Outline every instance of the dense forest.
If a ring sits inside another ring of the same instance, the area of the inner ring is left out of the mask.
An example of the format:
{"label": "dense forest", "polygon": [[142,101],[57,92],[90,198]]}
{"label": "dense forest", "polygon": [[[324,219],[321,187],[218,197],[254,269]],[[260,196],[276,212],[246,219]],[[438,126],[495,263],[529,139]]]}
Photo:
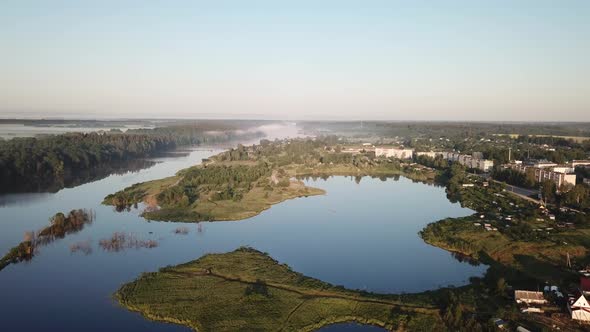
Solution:
{"label": "dense forest", "polygon": [[44,191],[50,188],[62,188],[79,174],[115,163],[154,155],[155,153],[175,148],[177,146],[219,142],[239,138],[257,137],[263,134],[256,132],[240,132],[226,128],[198,126],[180,126],[130,130],[125,133],[115,130],[110,132],[96,133],[74,133],[38,138],[16,138],[0,142],[0,191],[4,192],[25,191]]}
{"label": "dense forest", "polygon": [[199,192],[215,191],[215,194],[210,198],[214,201],[231,199],[237,201],[241,200],[244,192],[249,191],[256,181],[258,181],[261,177],[269,175],[271,170],[269,166],[263,163],[253,166],[211,166],[203,168],[198,167],[190,168],[180,173],[183,177],[177,186],[170,187],[163,191],[158,196],[158,201],[162,206],[169,207],[185,207],[194,203],[199,198]]}
{"label": "dense forest", "polygon": [[[220,165],[213,165],[205,167],[196,166],[183,170],[177,174],[182,177],[175,185],[167,187],[157,195],[158,204],[165,208],[185,208],[195,203],[201,194],[213,192],[212,196],[208,198],[213,201],[226,200],[240,201],[244,193],[258,185],[262,185],[258,181],[271,173],[271,167],[265,163],[259,163],[251,166],[241,165],[228,166]],[[120,211],[138,203],[142,201],[146,193],[141,183],[105,197],[104,203],[114,205]]]}

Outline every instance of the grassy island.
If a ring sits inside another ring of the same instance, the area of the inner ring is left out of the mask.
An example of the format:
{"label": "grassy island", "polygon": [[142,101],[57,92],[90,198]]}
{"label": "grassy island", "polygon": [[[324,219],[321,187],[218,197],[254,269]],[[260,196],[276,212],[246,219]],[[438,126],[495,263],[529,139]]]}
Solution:
{"label": "grassy island", "polygon": [[340,175],[385,177],[403,175],[418,181],[432,181],[437,174],[433,169],[415,164],[404,164],[388,158],[377,158],[374,153],[356,149],[353,153],[344,151],[334,138],[300,139],[270,142],[262,140],[261,144],[247,147],[241,145],[236,148],[209,158],[202,164],[182,170],[172,177],[136,184],[106,197],[103,203],[121,210],[142,202],[147,204],[148,208],[142,215],[147,219],[153,220],[190,222],[207,221],[240,220],[255,216],[273,205],[293,198],[324,194],[323,190],[306,186],[296,178],[308,176],[325,176]]}
{"label": "grassy island", "polygon": [[263,253],[249,248],[241,248],[229,253],[205,255],[197,260],[176,266],[163,268],[158,272],[144,274],[138,279],[121,287],[115,296],[124,307],[141,313],[150,319],[181,324],[200,331],[236,331],[243,330],[270,331],[312,331],[323,326],[339,322],[353,321],[380,326],[393,330],[442,330],[444,326],[438,309],[427,297],[406,295],[402,298],[396,295],[380,295],[344,289],[297,273]]}

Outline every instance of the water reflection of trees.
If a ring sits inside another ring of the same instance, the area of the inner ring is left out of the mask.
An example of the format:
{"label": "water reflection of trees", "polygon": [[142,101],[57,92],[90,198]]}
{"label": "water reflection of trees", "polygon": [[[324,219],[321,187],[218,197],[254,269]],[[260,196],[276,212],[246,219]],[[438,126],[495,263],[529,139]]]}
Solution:
{"label": "water reflection of trees", "polygon": [[31,231],[25,232],[23,241],[18,245],[12,248],[5,256],[0,259],[0,270],[8,265],[24,261],[30,261],[38,252],[40,247],[45,246],[59,239],[63,239],[66,235],[79,232],[87,225],[94,221],[95,215],[94,210],[78,209],[70,211],[66,216],[61,212],[54,215],[50,220],[50,225],[36,232]]}
{"label": "water reflection of trees", "polygon": [[187,227],[178,227],[173,231],[175,235],[176,234],[181,235],[185,235],[189,233],[189,228]]}
{"label": "water reflection of trees", "polygon": [[88,255],[92,253],[92,247],[91,240],[87,240],[85,241],[76,242],[70,246],[70,250],[72,253],[81,252],[85,254],[86,255]]}
{"label": "water reflection of trees", "polygon": [[158,242],[154,240],[145,240],[138,238],[135,234],[129,233],[118,232],[114,232],[110,238],[102,239],[99,242],[99,246],[104,250],[110,252],[119,252],[128,249],[150,248],[154,248],[158,246]]}
{"label": "water reflection of trees", "polygon": [[48,192],[53,193],[65,188],[72,188],[83,184],[100,180],[112,175],[123,175],[129,173],[135,173],[153,166],[157,163],[151,160],[141,159],[132,159],[120,161],[111,161],[107,163],[103,163],[91,168],[83,170],[77,170],[75,173],[69,172],[64,173],[62,177],[48,177],[44,179],[32,178],[30,182],[22,181],[12,184],[8,183],[0,188],[0,193],[39,193]]}
{"label": "water reflection of trees", "polygon": [[452,252],[451,254],[454,258],[460,262],[464,262],[467,263],[472,266],[479,266],[481,263],[475,259],[467,255],[460,253],[456,252]]}
{"label": "water reflection of trees", "polygon": [[[361,182],[362,178],[368,177],[372,179],[378,179],[384,182],[390,179],[395,181],[399,181],[401,175],[397,174],[393,174],[389,175],[364,175],[344,176],[345,178],[349,178],[353,180],[358,184]],[[307,181],[311,180],[316,181],[321,180],[325,181],[336,176],[332,175],[323,174],[319,175],[313,175],[301,175],[295,176],[296,179],[301,180]],[[418,182],[423,182],[421,181],[415,181]]]}
{"label": "water reflection of trees", "polygon": [[[399,181],[403,175],[397,174],[383,174],[379,175],[364,175],[344,176],[345,178],[349,178],[353,180],[358,184],[360,183],[362,178],[368,177],[372,179],[378,179],[383,182],[385,182],[388,180]],[[321,180],[326,181],[331,178],[338,176],[322,174],[323,175],[299,175],[295,176],[296,179],[306,181],[312,180],[315,181]],[[429,186],[438,187],[446,187],[439,179],[431,180],[421,180],[417,179],[407,178],[409,180],[413,183],[421,183]]]}

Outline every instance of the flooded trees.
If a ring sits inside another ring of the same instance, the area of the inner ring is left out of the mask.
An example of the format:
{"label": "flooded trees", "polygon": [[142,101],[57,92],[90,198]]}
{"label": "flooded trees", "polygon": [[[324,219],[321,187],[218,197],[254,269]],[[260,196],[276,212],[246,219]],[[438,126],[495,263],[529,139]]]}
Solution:
{"label": "flooded trees", "polygon": [[95,215],[93,210],[78,209],[70,211],[66,216],[62,213],[57,213],[49,219],[50,225],[36,232],[25,232],[23,241],[18,245],[12,248],[5,256],[0,259],[0,270],[11,264],[31,260],[37,252],[39,247],[47,245],[58,239],[62,239],[68,234],[79,232],[88,224],[92,224]]}

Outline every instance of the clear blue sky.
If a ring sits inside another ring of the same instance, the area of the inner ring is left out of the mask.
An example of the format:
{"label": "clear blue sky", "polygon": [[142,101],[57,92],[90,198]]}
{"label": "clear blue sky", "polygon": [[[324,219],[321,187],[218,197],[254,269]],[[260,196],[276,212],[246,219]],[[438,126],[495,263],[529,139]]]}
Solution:
{"label": "clear blue sky", "polygon": [[541,120],[590,121],[590,1],[499,1],[359,1],[279,1],[122,1],[1,0],[0,8],[0,116],[135,117],[240,117],[305,119],[478,120]]}

